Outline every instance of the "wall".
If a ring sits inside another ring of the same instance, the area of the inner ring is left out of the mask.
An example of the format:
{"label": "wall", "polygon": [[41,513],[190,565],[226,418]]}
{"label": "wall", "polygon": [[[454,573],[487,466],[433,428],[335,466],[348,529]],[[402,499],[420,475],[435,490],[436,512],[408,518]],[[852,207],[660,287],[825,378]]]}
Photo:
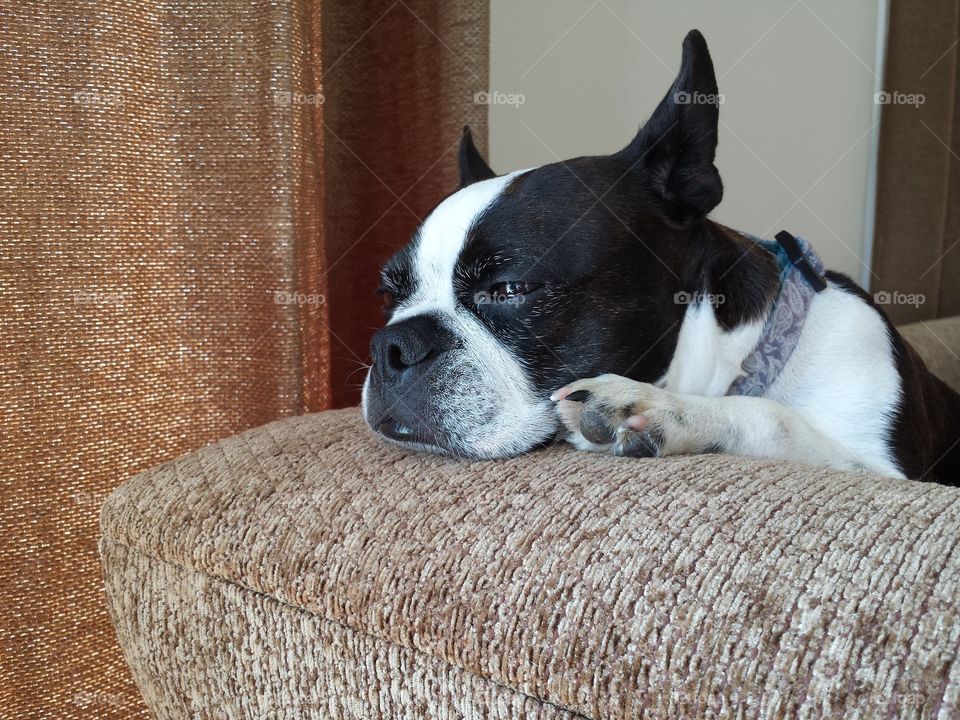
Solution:
{"label": "wall", "polygon": [[[491,90],[508,96],[490,106],[490,160],[498,172],[547,163],[560,158],[611,152],[625,145],[665,93],[678,70],[682,38],[691,27],[701,29],[710,46],[723,102],[717,162],[726,187],[724,200],[714,213],[715,219],[736,228],[769,237],[783,227],[812,240],[828,265],[863,282],[869,280],[868,204],[871,149],[878,112],[873,96],[877,88],[876,47],[878,17],[884,12],[878,0],[807,0],[767,2],[732,0],[724,3],[686,0],[668,3],[631,0],[550,0],[491,0]],[[510,103],[510,95],[523,95],[523,103]]]}

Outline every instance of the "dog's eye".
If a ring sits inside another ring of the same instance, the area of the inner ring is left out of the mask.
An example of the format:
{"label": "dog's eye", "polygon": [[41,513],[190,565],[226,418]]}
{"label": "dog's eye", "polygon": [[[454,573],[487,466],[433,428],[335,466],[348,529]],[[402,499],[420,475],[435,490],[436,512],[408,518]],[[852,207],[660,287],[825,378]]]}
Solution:
{"label": "dog's eye", "polygon": [[475,294],[474,300],[477,305],[523,304],[526,295],[536,290],[539,286],[525,281],[504,281],[496,284],[486,291],[480,291]]}
{"label": "dog's eye", "polygon": [[510,281],[499,283],[491,288],[491,293],[499,298],[506,298],[515,297],[527,294],[536,288],[532,284],[520,281]]}
{"label": "dog's eye", "polygon": [[379,287],[376,292],[381,297],[382,309],[385,314],[388,314],[394,310],[395,306],[395,298],[393,293],[388,289],[383,287]]}

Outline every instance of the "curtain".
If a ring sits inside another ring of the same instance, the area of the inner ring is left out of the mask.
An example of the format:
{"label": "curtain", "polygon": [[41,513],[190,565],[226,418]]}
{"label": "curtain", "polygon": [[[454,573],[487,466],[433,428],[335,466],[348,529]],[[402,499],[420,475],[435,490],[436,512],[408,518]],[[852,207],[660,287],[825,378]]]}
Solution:
{"label": "curtain", "polygon": [[874,286],[887,313],[898,323],[960,314],[960,96],[957,83],[960,76],[960,3],[956,0],[891,0],[890,5],[879,153],[876,222],[873,260]]}
{"label": "curtain", "polygon": [[267,0],[81,0],[70,4],[12,3],[0,13],[5,51],[0,59],[0,324],[3,433],[0,437],[0,669],[0,718],[131,718],[148,716],[123,663],[106,610],[97,554],[98,508],[104,497],[130,475],[222,437],[282,416],[356,403],[370,336],[381,320],[375,294],[377,266],[407,239],[428,208],[456,185],[455,145],[464,122],[485,138],[486,112],[472,97],[487,86],[488,19],[486,2]]}

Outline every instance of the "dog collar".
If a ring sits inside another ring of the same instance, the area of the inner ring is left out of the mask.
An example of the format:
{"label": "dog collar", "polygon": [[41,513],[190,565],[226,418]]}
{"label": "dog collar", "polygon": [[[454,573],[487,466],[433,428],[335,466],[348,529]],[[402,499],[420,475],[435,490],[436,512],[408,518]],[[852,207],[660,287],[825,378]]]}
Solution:
{"label": "dog collar", "polygon": [[827,287],[822,261],[806,241],[782,230],[775,236],[776,242],[753,238],[762,248],[774,255],[779,267],[780,288],[762,330],[758,343],[742,363],[743,374],[733,381],[726,395],[763,396],[776,379],[791,356],[799,340],[813,297]]}

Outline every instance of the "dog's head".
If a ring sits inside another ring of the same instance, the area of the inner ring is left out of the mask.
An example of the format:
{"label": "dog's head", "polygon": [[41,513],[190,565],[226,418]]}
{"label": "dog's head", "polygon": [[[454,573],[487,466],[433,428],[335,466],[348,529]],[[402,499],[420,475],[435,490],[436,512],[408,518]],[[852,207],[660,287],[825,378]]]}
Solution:
{"label": "dog's head", "polygon": [[685,306],[675,300],[689,274],[691,247],[707,213],[720,202],[723,187],[714,163],[718,117],[718,93],[712,64],[703,36],[692,30],[684,41],[680,73],[655,112],[626,148],[609,156],[585,157],[497,177],[478,153],[466,129],[460,151],[461,187],[432,210],[410,241],[383,269],[381,292],[390,321],[371,341],[373,364],[363,388],[363,413],[370,426],[389,439],[424,449],[482,459],[522,453],[553,437],[558,427],[549,393],[574,379],[610,372],[649,382],[661,377],[669,365]]}

